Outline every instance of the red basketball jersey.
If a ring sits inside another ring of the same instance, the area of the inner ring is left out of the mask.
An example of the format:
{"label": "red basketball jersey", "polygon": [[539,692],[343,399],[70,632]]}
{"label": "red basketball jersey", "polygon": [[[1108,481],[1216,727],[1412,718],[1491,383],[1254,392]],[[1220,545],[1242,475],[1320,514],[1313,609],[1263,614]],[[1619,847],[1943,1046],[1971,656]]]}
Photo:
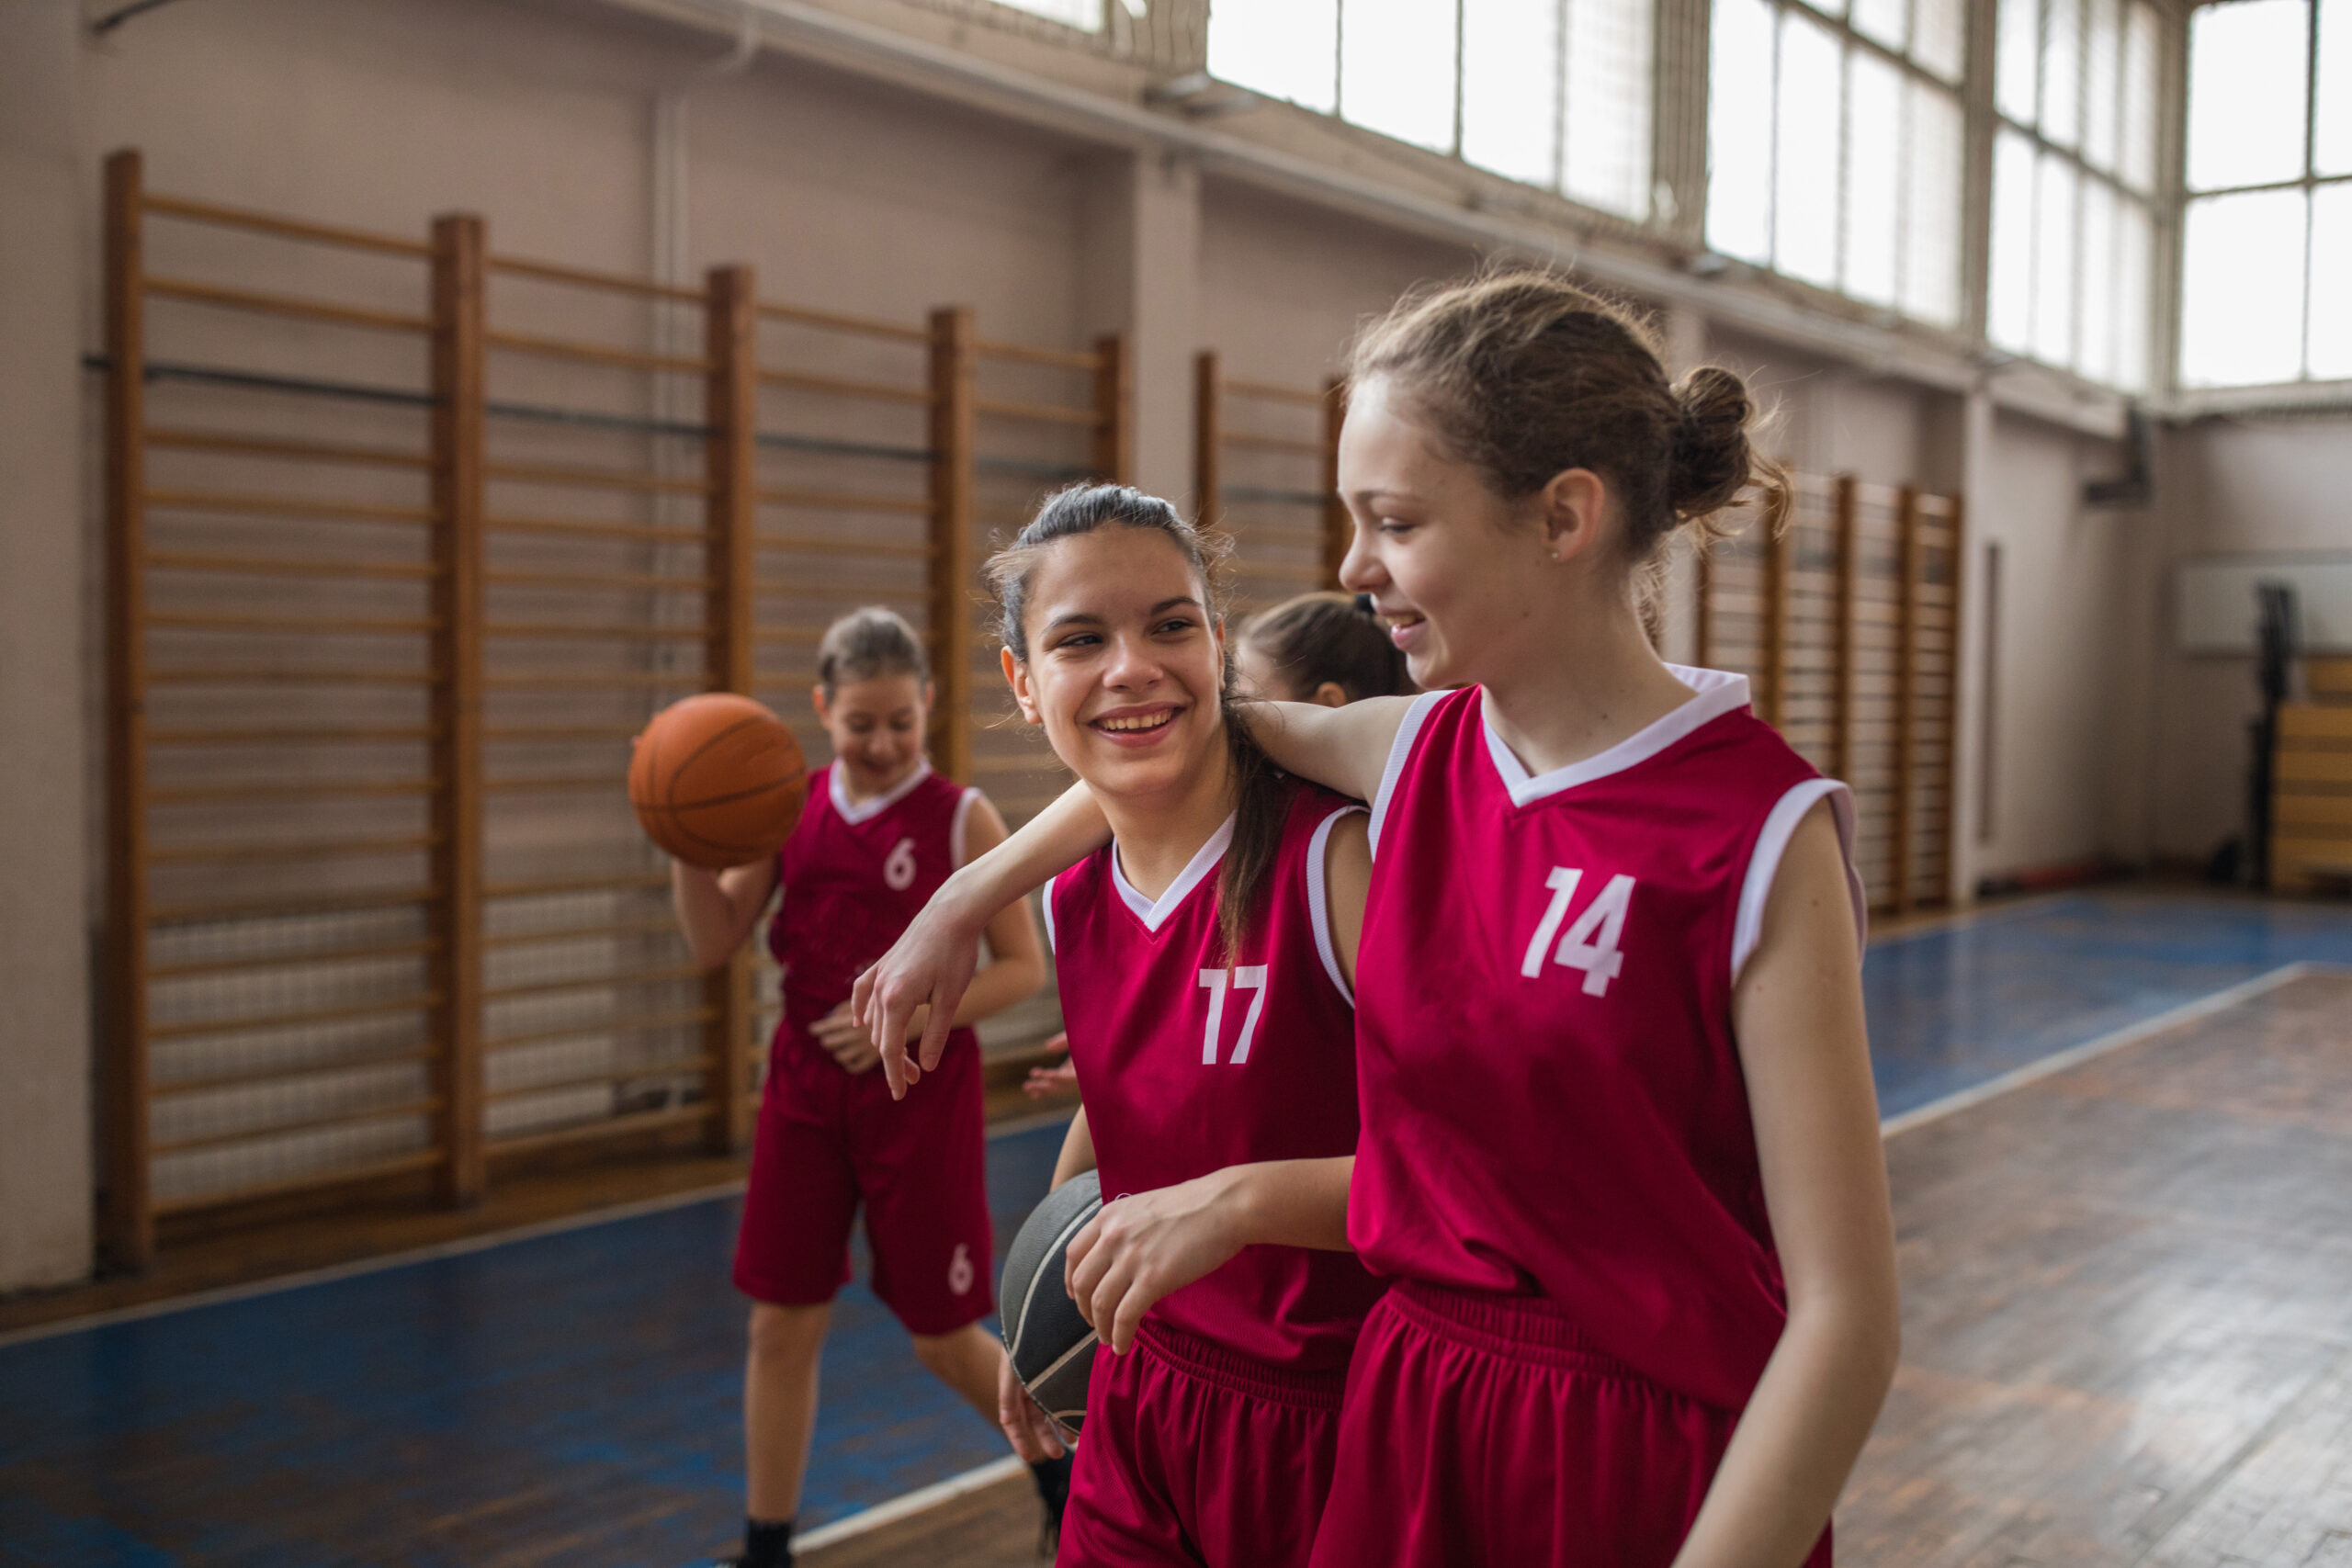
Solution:
{"label": "red basketball jersey", "polygon": [[963,863],[965,827],[978,792],[936,774],[925,761],[910,777],[886,794],[859,803],[849,800],[836,763],[813,775],[804,813],[778,855],[782,904],[769,929],[770,948],[784,970],[782,985],[786,1021],[805,1027],[849,998],[857,976],[887,952],[944,881]]}
{"label": "red basketball jersey", "polygon": [[[1227,959],[1218,930],[1217,876],[1233,826],[1227,822],[1155,903],[1128,886],[1111,844],[1064,873],[1049,886],[1046,906],[1065,1018],[1106,1200],[1169,1186],[1237,1164],[1354,1154],[1358,1133],[1353,1007],[1331,943],[1323,852],[1338,818],[1359,807],[1313,786],[1295,782],[1280,846],[1265,882],[1261,908],[1238,953]],[[1379,1286],[1351,1254],[1258,1245],[1154,1305],[1151,1316],[1259,1361],[1300,1371],[1341,1371]]]}
{"label": "red basketball jersey", "polygon": [[[1479,688],[1427,694],[1408,711],[1373,807],[1374,872],[1360,963],[1360,1082],[1365,1137],[1351,1195],[1350,1236],[1374,1270],[1460,1289],[1551,1297],[1604,1349],[1668,1388],[1729,1410],[1743,1407],[1785,1323],[1785,1296],[1766,1216],[1756,1144],[1730,1018],[1734,977],[1755,942],[1775,868],[1801,817],[1823,797],[1833,800],[1851,867],[1852,807],[1844,785],[1822,778],[1748,709],[1745,677],[1678,668],[1695,698],[1605,753],[1534,778],[1486,724]],[[1853,880],[1857,926],[1866,907]]]}

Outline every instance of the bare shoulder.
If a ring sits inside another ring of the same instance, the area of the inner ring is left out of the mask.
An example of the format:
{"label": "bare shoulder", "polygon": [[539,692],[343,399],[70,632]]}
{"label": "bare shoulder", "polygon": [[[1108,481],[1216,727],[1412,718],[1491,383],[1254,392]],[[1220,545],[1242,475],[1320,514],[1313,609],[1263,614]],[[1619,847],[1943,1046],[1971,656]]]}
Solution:
{"label": "bare shoulder", "polygon": [[974,786],[969,791],[969,805],[966,814],[963,862],[967,863],[998,846],[1008,837],[1008,829],[999,810],[984,792]]}

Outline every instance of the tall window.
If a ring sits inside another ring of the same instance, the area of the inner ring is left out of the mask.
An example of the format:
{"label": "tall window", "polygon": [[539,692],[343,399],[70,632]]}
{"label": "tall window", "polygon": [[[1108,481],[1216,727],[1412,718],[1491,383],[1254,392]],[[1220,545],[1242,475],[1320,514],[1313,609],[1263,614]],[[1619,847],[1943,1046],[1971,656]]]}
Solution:
{"label": "tall window", "polygon": [[2137,389],[2148,385],[2159,17],[2142,0],[1999,0],[1995,84],[1998,124],[1994,151],[1987,334],[1994,344],[2109,385]]}
{"label": "tall window", "polygon": [[1939,326],[1956,325],[1961,316],[1962,112],[1956,90],[1964,58],[1965,0],[1714,0],[1710,64],[1708,243],[1716,251]]}
{"label": "tall window", "polygon": [[2352,0],[2232,0],[2199,8],[2191,20],[2179,372],[2183,384],[2216,387],[2352,377]]}
{"label": "tall window", "polygon": [[997,0],[1014,9],[1032,14],[1087,32],[1101,32],[1104,28],[1103,0]]}
{"label": "tall window", "polygon": [[1216,0],[1209,19],[1208,65],[1220,79],[1324,113],[1640,222],[1651,213],[1653,0]]}

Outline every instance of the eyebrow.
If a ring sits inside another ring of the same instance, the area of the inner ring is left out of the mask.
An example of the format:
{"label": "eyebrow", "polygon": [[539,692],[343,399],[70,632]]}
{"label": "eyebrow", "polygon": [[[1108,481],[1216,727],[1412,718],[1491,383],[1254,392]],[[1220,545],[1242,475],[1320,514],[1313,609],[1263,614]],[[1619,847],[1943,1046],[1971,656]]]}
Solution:
{"label": "eyebrow", "polygon": [[1367,504],[1383,498],[1412,502],[1421,499],[1410,491],[1383,487],[1373,487],[1348,492],[1346,499],[1360,504]]}
{"label": "eyebrow", "polygon": [[[1105,617],[1091,612],[1071,612],[1054,617],[1044,630],[1050,632],[1073,625],[1101,626],[1105,623]],[[1147,614],[1156,615],[1180,606],[1204,607],[1195,596],[1181,595],[1163,600],[1151,606]]]}

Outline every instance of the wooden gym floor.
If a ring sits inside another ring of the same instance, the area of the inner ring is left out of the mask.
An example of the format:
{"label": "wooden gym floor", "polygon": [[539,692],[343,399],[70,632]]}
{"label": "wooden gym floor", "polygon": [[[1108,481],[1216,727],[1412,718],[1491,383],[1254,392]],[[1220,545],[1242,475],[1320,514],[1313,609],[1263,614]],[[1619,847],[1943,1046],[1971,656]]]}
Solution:
{"label": "wooden gym floor", "polygon": [[[1897,1566],[2352,1564],[2352,915],[2323,908],[2126,893],[2068,897],[1875,946],[1867,975],[1905,1277],[1906,1353],[1894,1394],[1838,1518],[1842,1562]],[[215,1304],[0,1339],[0,1564],[682,1564],[726,1541],[740,1508],[735,1399],[741,1314],[724,1281],[735,1204],[720,1197]],[[991,1434],[915,1370],[888,1316],[856,1286],[840,1305],[808,1513],[832,1540],[806,1558],[821,1568],[922,1559],[940,1568],[1032,1562],[1035,1523],[1025,1476],[979,1485],[896,1522],[861,1530],[855,1511],[995,1461]],[[1041,1189],[1057,1130],[1045,1126],[992,1141],[991,1191],[1003,1227]]]}

